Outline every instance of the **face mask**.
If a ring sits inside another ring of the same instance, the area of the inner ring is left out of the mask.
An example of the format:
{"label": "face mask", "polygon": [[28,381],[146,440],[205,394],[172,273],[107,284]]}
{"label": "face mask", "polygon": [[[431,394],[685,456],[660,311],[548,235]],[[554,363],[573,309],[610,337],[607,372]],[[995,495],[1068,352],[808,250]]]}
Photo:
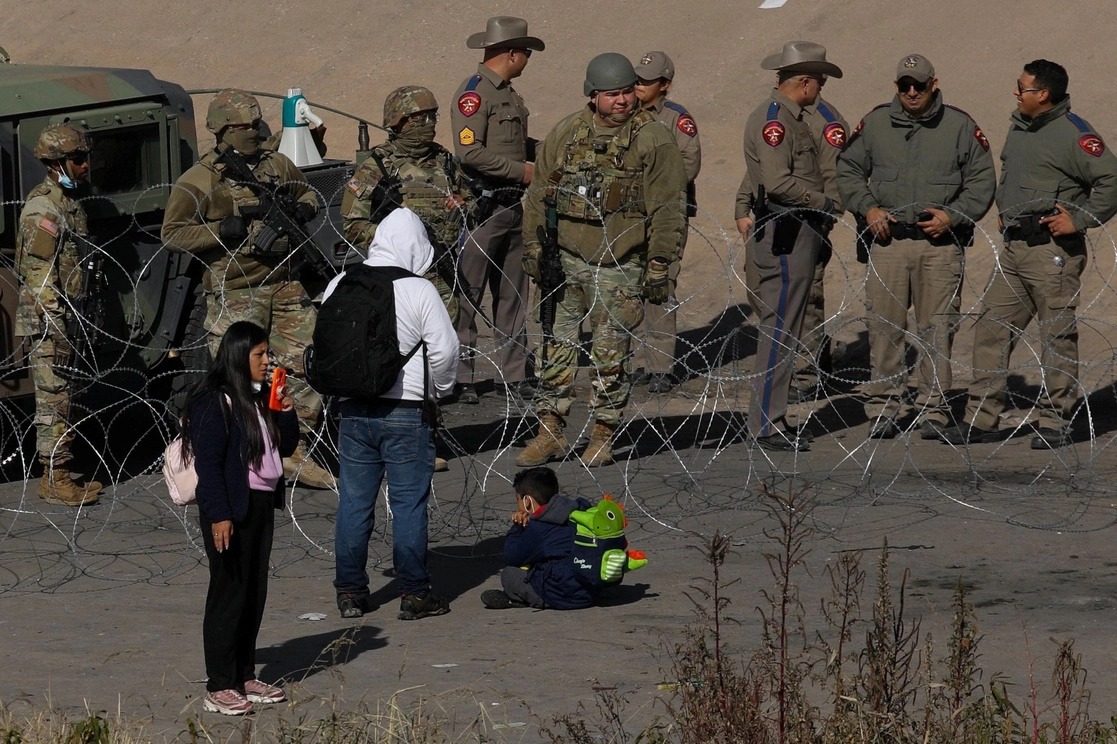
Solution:
{"label": "face mask", "polygon": [[429,149],[435,138],[436,122],[428,122],[423,124],[415,124],[409,123],[405,125],[402,131],[392,139],[404,150],[410,153],[421,154]]}
{"label": "face mask", "polygon": [[260,143],[260,132],[258,127],[254,127],[246,129],[237,129],[230,127],[225,129],[221,139],[223,143],[236,150],[243,155],[248,156],[254,155],[258,152]]}
{"label": "face mask", "polygon": [[63,189],[70,190],[76,189],[78,184],[76,182],[66,171],[64,167],[60,167],[58,171],[58,183]]}
{"label": "face mask", "polygon": [[252,381],[251,384],[254,393],[258,393],[262,391],[263,387],[263,383],[254,381]]}

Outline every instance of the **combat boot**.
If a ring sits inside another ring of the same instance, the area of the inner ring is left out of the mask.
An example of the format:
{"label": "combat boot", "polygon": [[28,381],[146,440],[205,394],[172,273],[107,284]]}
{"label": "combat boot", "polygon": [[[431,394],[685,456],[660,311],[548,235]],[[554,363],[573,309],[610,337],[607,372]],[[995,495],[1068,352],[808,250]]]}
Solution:
{"label": "combat boot", "polygon": [[289,483],[297,482],[304,487],[315,489],[332,489],[336,487],[336,481],[333,475],[317,463],[307,450],[305,442],[300,442],[295,452],[289,457],[283,459],[284,475]]}
{"label": "combat boot", "polygon": [[596,467],[609,464],[613,462],[612,438],[617,426],[596,421],[591,432],[589,442],[581,457],[583,464],[589,467]]}
{"label": "combat boot", "polygon": [[554,459],[562,459],[570,452],[571,446],[563,434],[564,423],[561,417],[554,413],[545,413],[540,416],[540,423],[537,435],[516,458],[516,465],[520,467],[533,467],[542,465]]}
{"label": "combat boot", "polygon": [[94,481],[81,485],[73,481],[69,470],[60,467],[48,468],[40,480],[39,491],[39,497],[49,503],[77,507],[91,505],[97,503],[100,484]]}

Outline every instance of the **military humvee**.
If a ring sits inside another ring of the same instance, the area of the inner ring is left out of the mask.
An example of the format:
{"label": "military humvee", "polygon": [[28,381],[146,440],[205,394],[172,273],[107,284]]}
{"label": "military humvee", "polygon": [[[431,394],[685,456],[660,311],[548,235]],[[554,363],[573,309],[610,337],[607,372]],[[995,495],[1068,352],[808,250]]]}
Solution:
{"label": "military humvee", "polygon": [[[146,70],[0,64],[0,400],[6,404],[0,418],[0,458],[11,458],[21,436],[30,428],[31,378],[26,367],[26,344],[12,335],[18,297],[19,278],[14,273],[14,246],[24,196],[45,177],[45,167],[31,153],[39,133],[49,124],[68,123],[85,131],[91,141],[90,181],[79,194],[89,218],[92,244],[99,247],[103,312],[94,358],[86,362],[96,371],[95,380],[81,396],[94,399],[98,412],[116,404],[166,413],[168,402],[193,374],[205,368],[209,356],[202,340],[204,302],[200,302],[200,279],[204,266],[195,257],[166,250],[159,237],[163,213],[172,185],[198,159],[198,140],[191,96],[181,86],[157,79]],[[309,228],[328,266],[341,267],[350,248],[341,237],[339,210],[342,188],[353,173],[352,161],[326,160],[322,165],[303,169],[325,208]],[[315,284],[329,277],[304,277],[312,291]],[[88,400],[82,408],[95,410]]]}

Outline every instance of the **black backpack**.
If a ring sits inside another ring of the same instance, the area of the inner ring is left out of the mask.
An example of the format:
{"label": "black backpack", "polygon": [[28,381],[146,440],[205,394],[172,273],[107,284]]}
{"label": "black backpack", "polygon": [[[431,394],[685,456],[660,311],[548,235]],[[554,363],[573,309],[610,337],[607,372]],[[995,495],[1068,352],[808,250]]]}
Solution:
{"label": "black backpack", "polygon": [[313,334],[313,342],[303,354],[307,381],[317,393],[363,399],[372,399],[382,396],[393,387],[403,367],[422,345],[422,340],[406,355],[400,354],[395,307],[393,280],[417,275],[400,267],[382,266],[374,267],[362,264],[348,270],[319,310]]}

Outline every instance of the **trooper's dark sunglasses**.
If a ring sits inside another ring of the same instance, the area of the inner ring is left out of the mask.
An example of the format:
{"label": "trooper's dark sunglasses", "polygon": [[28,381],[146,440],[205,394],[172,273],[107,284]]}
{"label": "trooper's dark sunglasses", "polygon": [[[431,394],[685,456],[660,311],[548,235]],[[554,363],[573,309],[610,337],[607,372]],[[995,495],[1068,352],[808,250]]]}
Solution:
{"label": "trooper's dark sunglasses", "polygon": [[88,159],[88,152],[79,151],[73,153],[67,154],[66,157],[69,161],[77,165],[84,164]]}
{"label": "trooper's dark sunglasses", "polygon": [[900,93],[904,93],[908,92],[909,88],[914,88],[915,92],[920,94],[926,91],[929,85],[929,81],[925,82],[919,82],[912,80],[906,81],[896,81],[897,88]]}

